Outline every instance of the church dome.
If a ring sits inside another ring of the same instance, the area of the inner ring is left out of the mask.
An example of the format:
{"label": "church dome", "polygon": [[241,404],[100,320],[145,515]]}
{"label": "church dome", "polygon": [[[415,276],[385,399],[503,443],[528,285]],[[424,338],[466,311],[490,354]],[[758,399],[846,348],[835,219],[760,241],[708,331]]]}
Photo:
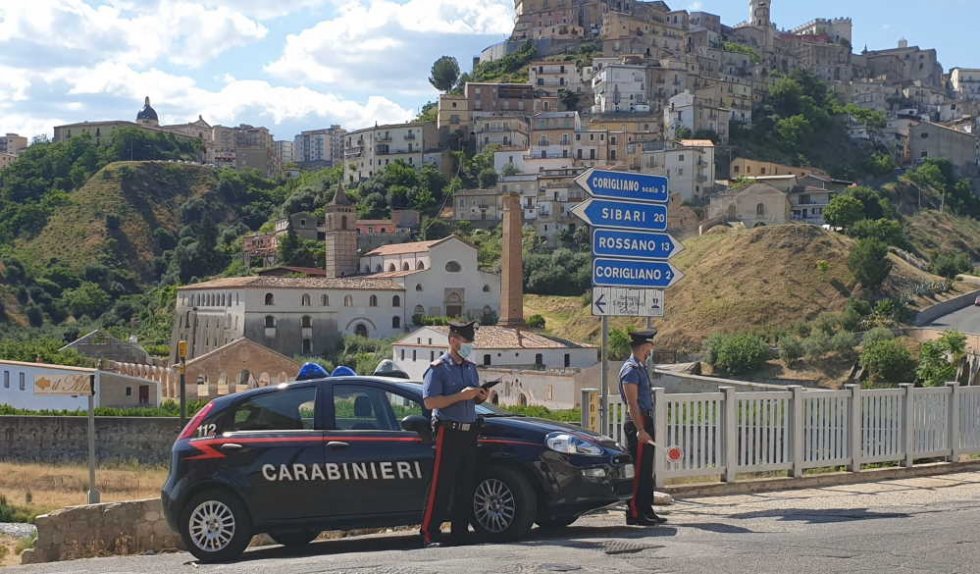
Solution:
{"label": "church dome", "polygon": [[149,97],[145,97],[145,104],[142,110],[138,114],[136,118],[137,122],[144,121],[158,122],[158,116],[155,110],[151,106]]}

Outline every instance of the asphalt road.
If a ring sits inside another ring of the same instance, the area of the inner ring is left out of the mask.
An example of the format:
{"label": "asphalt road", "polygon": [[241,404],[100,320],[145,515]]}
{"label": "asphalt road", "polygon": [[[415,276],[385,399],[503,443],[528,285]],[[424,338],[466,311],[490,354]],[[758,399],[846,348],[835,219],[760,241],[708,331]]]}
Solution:
{"label": "asphalt road", "polygon": [[980,306],[972,305],[951,314],[942,317],[933,323],[926,326],[926,328],[943,329],[954,329],[963,333],[971,335],[980,335]]}
{"label": "asphalt road", "polygon": [[198,566],[187,553],[97,559],[8,568],[3,574],[111,574],[156,572],[241,574],[250,573],[301,574],[355,572],[390,574],[438,573],[497,574],[544,572],[742,573],[922,572],[942,574],[975,573],[980,563],[980,472],[935,477],[752,495],[682,500],[670,508],[669,525],[648,529],[622,526],[622,513],[608,513],[586,517],[558,534],[535,531],[529,539],[519,543],[422,550],[416,536],[386,535],[318,542],[295,554],[274,546],[250,550],[239,563]]}

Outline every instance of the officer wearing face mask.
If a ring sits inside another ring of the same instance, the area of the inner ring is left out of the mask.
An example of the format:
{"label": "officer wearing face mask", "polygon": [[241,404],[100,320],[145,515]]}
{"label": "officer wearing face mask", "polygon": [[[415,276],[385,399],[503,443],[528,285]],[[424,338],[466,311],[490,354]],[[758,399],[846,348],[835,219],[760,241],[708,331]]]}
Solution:
{"label": "officer wearing face mask", "polygon": [[[421,530],[424,546],[460,545],[466,542],[476,471],[477,437],[477,420],[475,406],[486,399],[487,391],[480,386],[476,365],[468,359],[473,352],[474,322],[463,324],[451,324],[449,328],[449,350],[431,364],[424,376],[423,395],[425,408],[432,411],[432,421],[435,434],[435,455],[432,479],[428,492]],[[441,538],[440,525],[446,519],[451,520],[451,536],[447,539]]]}

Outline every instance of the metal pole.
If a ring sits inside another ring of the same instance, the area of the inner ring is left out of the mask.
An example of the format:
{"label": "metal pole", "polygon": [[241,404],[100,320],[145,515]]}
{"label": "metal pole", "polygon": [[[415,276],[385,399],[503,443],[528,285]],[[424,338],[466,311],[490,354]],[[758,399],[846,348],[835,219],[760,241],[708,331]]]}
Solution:
{"label": "metal pole", "polygon": [[186,409],[186,357],[181,357],[179,369],[179,400],[180,422],[181,429],[185,425],[187,416]]}
{"label": "metal pole", "polygon": [[602,359],[601,363],[600,384],[600,414],[601,434],[609,434],[608,421],[608,394],[609,390],[607,370],[608,370],[608,353],[609,349],[608,340],[608,316],[602,316],[601,321],[601,355]]}
{"label": "metal pole", "polygon": [[95,419],[94,415],[95,401],[95,394],[97,386],[100,386],[100,371],[96,371],[96,373],[90,376],[90,393],[88,397],[88,419],[87,424],[88,460],[89,487],[88,492],[88,504],[95,504],[100,502],[100,495],[95,482],[96,460],[95,435]]}

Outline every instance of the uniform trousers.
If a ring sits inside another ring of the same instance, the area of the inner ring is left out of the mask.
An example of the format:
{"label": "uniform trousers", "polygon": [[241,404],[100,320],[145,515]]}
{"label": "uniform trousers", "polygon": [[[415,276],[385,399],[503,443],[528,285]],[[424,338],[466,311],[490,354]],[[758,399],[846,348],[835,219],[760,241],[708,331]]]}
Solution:
{"label": "uniform trousers", "polygon": [[[641,443],[636,437],[637,427],[631,418],[624,423],[624,432],[627,438],[628,447],[634,459],[635,471],[633,483],[633,494],[629,504],[628,514],[631,518],[639,519],[647,515],[653,514],[654,483],[653,474],[653,463],[654,447],[647,443]],[[654,429],[652,417],[647,413],[642,413],[644,429],[652,438]]]}
{"label": "uniform trousers", "polygon": [[477,452],[477,423],[472,423],[468,430],[460,430],[458,424],[438,421],[435,425],[435,451],[432,477],[427,496],[421,531],[425,543],[438,541],[440,534],[440,526],[446,519],[451,520],[451,538],[459,540],[466,536],[472,509],[473,492],[475,487]]}

